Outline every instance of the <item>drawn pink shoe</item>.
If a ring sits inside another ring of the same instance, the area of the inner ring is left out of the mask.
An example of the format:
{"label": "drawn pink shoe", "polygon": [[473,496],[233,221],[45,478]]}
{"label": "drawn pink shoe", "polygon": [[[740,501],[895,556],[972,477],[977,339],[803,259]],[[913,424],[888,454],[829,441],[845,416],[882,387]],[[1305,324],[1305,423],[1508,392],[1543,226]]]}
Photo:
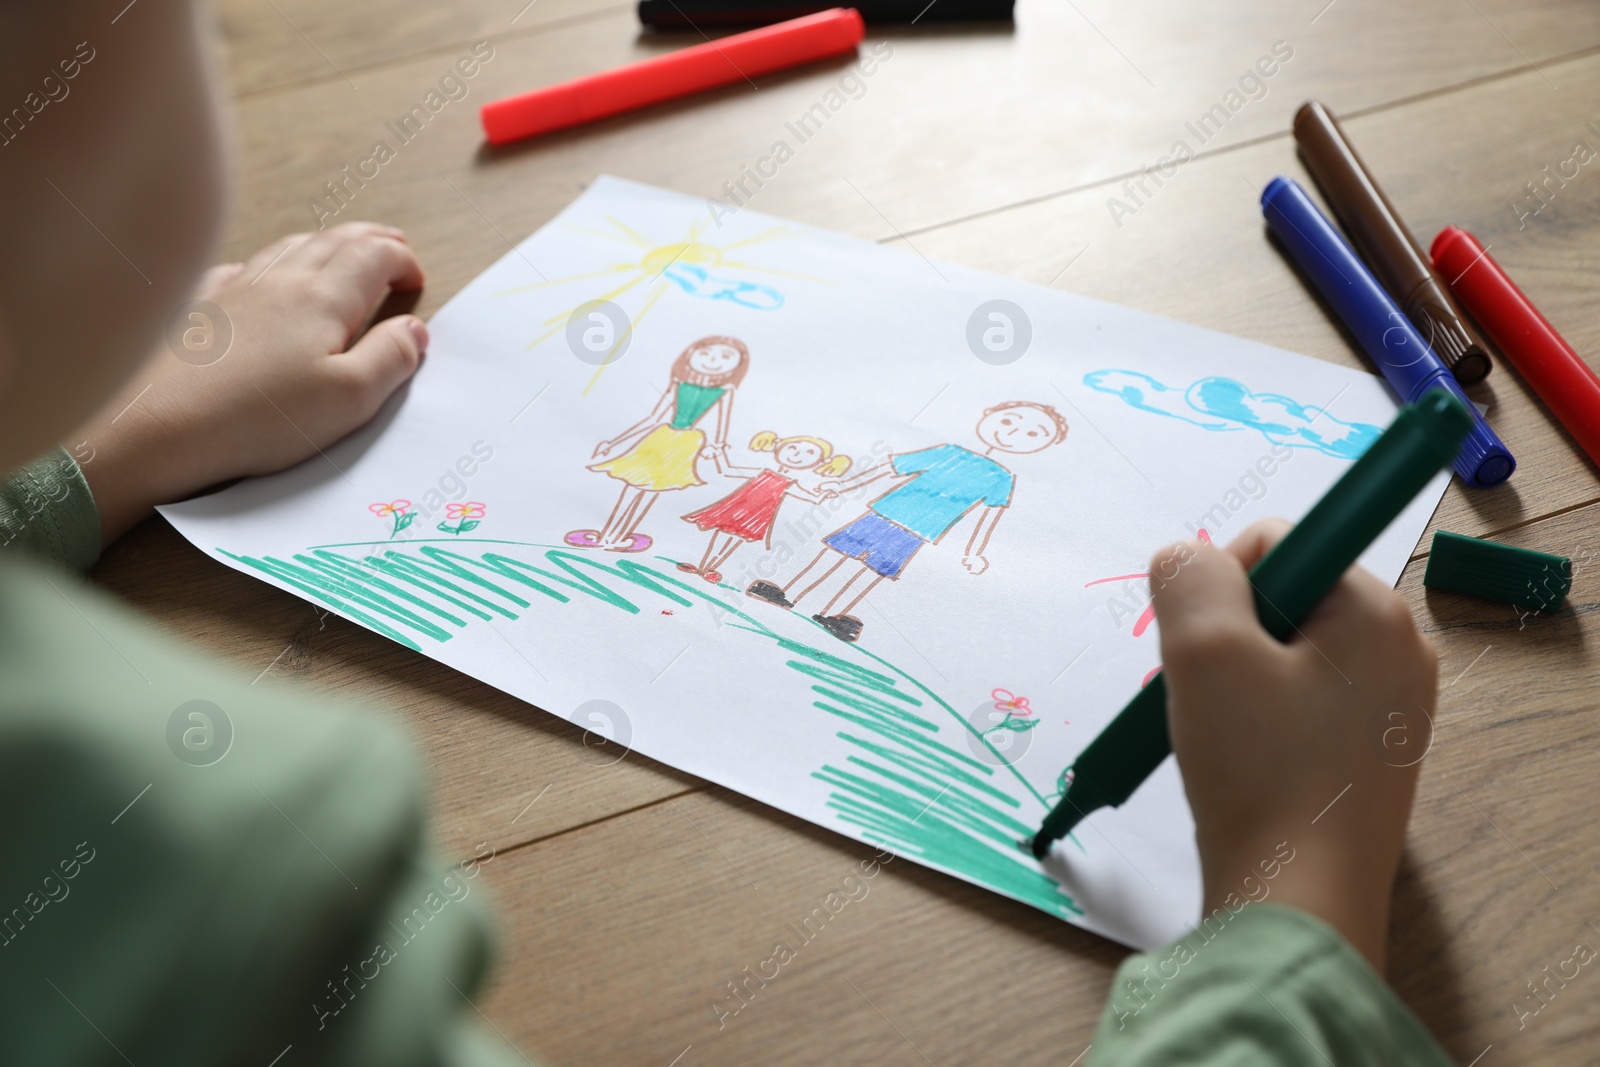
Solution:
{"label": "drawn pink shoe", "polygon": [[568,532],[563,539],[565,543],[571,546],[585,548],[596,548],[601,547],[598,539],[599,531],[594,529],[579,529]]}
{"label": "drawn pink shoe", "polygon": [[624,553],[635,553],[645,551],[653,545],[653,538],[647,535],[637,533],[632,535],[615,545],[607,546],[608,551]]}
{"label": "drawn pink shoe", "polygon": [[705,580],[713,584],[720,584],[722,576],[718,571],[712,570],[701,575]]}

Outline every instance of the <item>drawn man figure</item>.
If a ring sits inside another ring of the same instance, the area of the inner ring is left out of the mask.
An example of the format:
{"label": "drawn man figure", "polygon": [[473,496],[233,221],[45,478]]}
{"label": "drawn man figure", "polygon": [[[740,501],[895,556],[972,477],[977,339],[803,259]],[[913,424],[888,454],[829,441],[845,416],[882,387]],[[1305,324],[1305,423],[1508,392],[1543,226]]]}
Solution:
{"label": "drawn man figure", "polygon": [[[825,538],[817,556],[784,585],[756,580],[745,591],[750,596],[790,610],[851,559],[861,564],[813,619],[842,641],[855,642],[864,625],[852,612],[883,579],[897,580],[923,544],[938,543],[970,510],[983,505],[966,544],[962,563],[971,574],[980,574],[989,567],[984,552],[995,527],[1011,501],[1016,476],[993,457],[997,454],[1017,455],[1038,452],[1067,438],[1068,425],[1056,410],[1045,404],[1014,400],[986,409],[975,429],[982,453],[950,443],[896,455],[830,487],[842,493],[890,476],[906,479],[871,502],[867,512]],[[831,553],[838,557],[825,571],[791,598],[787,593]],[[864,585],[851,597],[851,590],[871,572]]]}

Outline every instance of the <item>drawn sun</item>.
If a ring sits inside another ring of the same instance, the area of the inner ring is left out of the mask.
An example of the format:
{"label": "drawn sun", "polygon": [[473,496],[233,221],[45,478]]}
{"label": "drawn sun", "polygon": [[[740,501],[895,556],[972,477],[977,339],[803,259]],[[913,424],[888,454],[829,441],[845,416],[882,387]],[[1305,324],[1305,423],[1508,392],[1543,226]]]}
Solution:
{"label": "drawn sun", "polygon": [[547,329],[526,346],[529,351],[564,329],[571,315],[584,305],[598,301],[613,301],[635,290],[643,296],[638,308],[629,315],[629,325],[618,335],[583,392],[587,393],[640,323],[666,294],[675,290],[691,298],[723,301],[756,310],[775,310],[784,304],[784,295],[772,286],[728,276],[728,272],[744,271],[828,283],[824,280],[729,257],[737,249],[797,236],[803,232],[783,224],[722,246],[701,238],[706,219],[693,222],[681,240],[660,244],[609,214],[605,218],[614,230],[600,230],[574,225],[571,229],[628,245],[637,252],[634,258],[593,271],[504,290],[498,296],[612,277],[621,282],[609,291],[577,299],[539,324]]}

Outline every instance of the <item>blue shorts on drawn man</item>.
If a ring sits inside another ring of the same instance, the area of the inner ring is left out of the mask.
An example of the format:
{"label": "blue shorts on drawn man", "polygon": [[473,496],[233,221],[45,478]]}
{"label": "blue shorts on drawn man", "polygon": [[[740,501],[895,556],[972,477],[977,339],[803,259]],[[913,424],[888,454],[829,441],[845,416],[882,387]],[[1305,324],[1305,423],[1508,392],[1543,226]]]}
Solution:
{"label": "blue shorts on drawn man", "polygon": [[[1016,476],[993,457],[999,454],[1029,454],[1066,440],[1068,424],[1051,406],[1025,401],[1011,401],[986,409],[975,430],[982,452],[949,443],[891,456],[886,460],[830,487],[841,494],[886,477],[906,479],[870,503],[868,512],[824,538],[818,555],[784,585],[759,580],[747,587],[746,594],[789,610],[852,559],[860,564],[813,620],[842,641],[856,642],[864,625],[852,611],[884,579],[897,580],[923,545],[938,542],[972,510],[982,507],[967,542],[962,563],[971,574],[980,574],[989,566],[984,551],[998,521],[1011,502]],[[836,557],[830,567],[791,598],[787,593],[831,553]],[[868,581],[850,598],[857,581],[870,574]]]}

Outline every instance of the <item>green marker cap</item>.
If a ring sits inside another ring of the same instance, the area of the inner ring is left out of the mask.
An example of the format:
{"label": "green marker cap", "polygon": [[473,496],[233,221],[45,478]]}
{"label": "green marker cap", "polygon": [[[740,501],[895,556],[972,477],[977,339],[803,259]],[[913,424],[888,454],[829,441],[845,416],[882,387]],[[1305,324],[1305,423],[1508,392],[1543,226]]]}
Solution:
{"label": "green marker cap", "polygon": [[1572,561],[1566,557],[1512,546],[1442,530],[1435,532],[1423,581],[1426,586],[1544,611],[1558,608],[1572,589]]}

